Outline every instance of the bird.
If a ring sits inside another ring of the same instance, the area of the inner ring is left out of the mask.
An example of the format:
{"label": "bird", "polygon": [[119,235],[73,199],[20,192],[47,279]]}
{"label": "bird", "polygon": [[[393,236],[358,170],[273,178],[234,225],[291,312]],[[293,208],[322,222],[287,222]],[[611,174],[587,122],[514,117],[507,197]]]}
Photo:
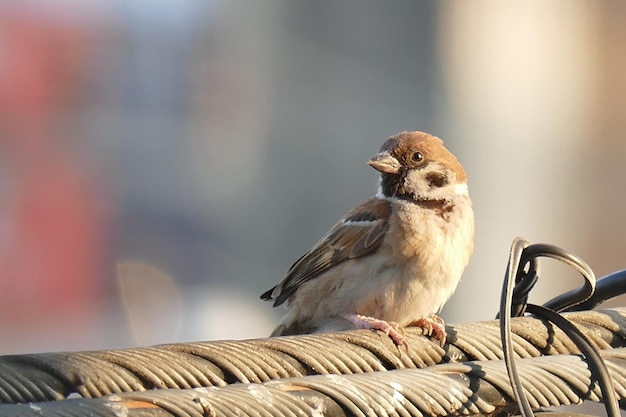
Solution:
{"label": "bird", "polygon": [[468,189],[466,172],[460,162],[444,145],[442,139],[424,132],[414,131],[400,133],[388,138],[368,163],[380,176],[376,194],[346,214],[316,245],[297,260],[279,283],[261,295],[261,300],[272,301],[274,307],[285,304],[287,312],[270,337],[336,331],[356,328],[382,331],[397,345],[406,345],[404,327],[417,326],[444,345],[446,340],[445,322],[437,314],[453,294],[474,250],[474,215]]}

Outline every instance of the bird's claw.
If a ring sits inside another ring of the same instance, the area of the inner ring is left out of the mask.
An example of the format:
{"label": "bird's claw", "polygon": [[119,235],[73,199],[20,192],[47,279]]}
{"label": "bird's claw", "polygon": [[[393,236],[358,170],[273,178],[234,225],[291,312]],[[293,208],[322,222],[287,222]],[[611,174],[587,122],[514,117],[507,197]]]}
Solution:
{"label": "bird's claw", "polygon": [[344,314],[343,317],[354,325],[360,329],[375,330],[379,330],[385,333],[396,345],[400,346],[407,345],[404,336],[404,330],[398,323],[390,321],[389,322],[371,317],[358,314]]}
{"label": "bird's claw", "polygon": [[439,341],[441,346],[443,347],[446,341],[447,335],[445,327],[445,323],[443,319],[436,315],[432,313],[415,321],[410,326],[416,326],[424,329],[427,336],[432,336]]}

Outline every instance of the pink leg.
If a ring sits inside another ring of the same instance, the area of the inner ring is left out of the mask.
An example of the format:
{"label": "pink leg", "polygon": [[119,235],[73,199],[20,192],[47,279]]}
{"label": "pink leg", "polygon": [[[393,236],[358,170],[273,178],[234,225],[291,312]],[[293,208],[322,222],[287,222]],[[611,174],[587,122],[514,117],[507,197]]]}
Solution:
{"label": "pink leg", "polygon": [[402,327],[401,328],[397,322],[389,322],[371,317],[365,316],[359,314],[349,313],[342,316],[360,329],[377,330],[381,330],[388,336],[389,336],[396,345],[405,345],[406,343],[404,339],[404,331]]}
{"label": "pink leg", "polygon": [[443,319],[436,315],[431,313],[431,314],[417,320],[410,324],[412,326],[417,326],[423,328],[428,336],[434,336],[435,339],[439,340],[442,347],[445,345],[447,335],[445,328],[445,323]]}

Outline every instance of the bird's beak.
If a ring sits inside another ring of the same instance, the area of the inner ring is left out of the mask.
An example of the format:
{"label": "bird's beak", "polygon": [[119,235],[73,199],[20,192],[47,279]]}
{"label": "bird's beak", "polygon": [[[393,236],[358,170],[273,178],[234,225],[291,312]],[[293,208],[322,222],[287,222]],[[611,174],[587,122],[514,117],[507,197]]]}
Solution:
{"label": "bird's beak", "polygon": [[386,151],[385,151],[378,154],[369,160],[368,163],[370,166],[382,173],[391,174],[397,174],[400,170],[401,166],[400,162]]}

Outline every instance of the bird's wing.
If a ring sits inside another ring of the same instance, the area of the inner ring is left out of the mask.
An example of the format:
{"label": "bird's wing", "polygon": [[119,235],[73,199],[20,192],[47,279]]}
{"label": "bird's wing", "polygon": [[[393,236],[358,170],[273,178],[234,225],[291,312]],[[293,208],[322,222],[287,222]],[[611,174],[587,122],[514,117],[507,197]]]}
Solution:
{"label": "bird's wing", "polygon": [[288,299],[302,284],[317,277],[337,265],[348,260],[368,255],[374,251],[380,246],[389,227],[389,219],[391,212],[391,205],[388,201],[373,197],[350,212],[336,225],[329,232],[313,249],[305,254],[294,263],[280,283],[260,296],[265,300],[274,300],[274,306],[278,306]]}

